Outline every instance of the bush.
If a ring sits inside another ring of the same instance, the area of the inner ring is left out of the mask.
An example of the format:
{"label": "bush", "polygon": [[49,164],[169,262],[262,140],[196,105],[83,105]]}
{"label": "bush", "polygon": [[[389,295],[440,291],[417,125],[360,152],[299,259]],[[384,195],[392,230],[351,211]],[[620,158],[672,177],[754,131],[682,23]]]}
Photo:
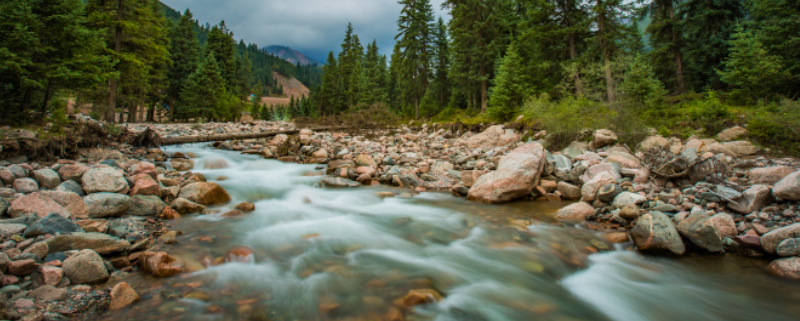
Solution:
{"label": "bush", "polygon": [[797,144],[800,139],[800,102],[784,99],[783,101],[765,106],[758,111],[748,120],[747,125],[750,137],[755,141],[765,146],[775,147],[777,154],[800,155],[800,145]]}

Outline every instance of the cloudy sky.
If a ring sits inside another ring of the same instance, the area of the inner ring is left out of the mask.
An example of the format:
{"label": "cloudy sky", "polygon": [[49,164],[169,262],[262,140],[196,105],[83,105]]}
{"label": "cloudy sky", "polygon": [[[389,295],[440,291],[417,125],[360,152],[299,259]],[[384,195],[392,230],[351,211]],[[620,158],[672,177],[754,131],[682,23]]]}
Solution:
{"label": "cloudy sky", "polygon": [[[339,52],[348,21],[352,23],[363,45],[376,39],[383,54],[390,55],[394,44],[394,37],[397,31],[396,23],[401,8],[395,0],[227,0],[160,0],[165,4],[181,12],[189,8],[201,23],[209,22],[213,25],[223,20],[234,33],[235,37],[249,43],[255,43],[263,47],[270,45],[285,45],[299,51],[316,60],[324,61],[329,51]],[[447,22],[449,15],[440,8],[443,0],[431,0],[437,18],[441,15]]]}

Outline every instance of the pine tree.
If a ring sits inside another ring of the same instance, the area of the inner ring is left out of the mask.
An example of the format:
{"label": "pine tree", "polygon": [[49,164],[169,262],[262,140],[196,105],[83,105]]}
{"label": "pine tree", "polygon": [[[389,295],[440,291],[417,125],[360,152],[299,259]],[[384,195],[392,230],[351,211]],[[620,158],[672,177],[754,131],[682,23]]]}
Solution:
{"label": "pine tree", "polygon": [[329,116],[333,115],[339,110],[340,102],[338,101],[339,97],[338,93],[340,85],[339,83],[340,79],[339,72],[336,59],[335,58],[333,52],[330,52],[323,68],[323,81],[319,93],[319,109]]}
{"label": "pine tree", "polygon": [[527,97],[527,91],[524,85],[521,66],[522,62],[513,41],[509,46],[506,54],[499,68],[497,76],[494,81],[494,86],[492,95],[489,102],[489,113],[497,119],[504,121],[510,120],[513,115],[518,112],[524,101]]}
{"label": "pine tree", "polygon": [[752,21],[748,24],[751,29],[759,31],[754,34],[758,37],[758,41],[767,49],[769,54],[780,57],[791,77],[775,88],[781,94],[791,97],[797,97],[800,91],[800,45],[800,9],[797,0],[755,0],[747,2]]}
{"label": "pine tree", "polygon": [[213,52],[209,52],[205,59],[194,73],[191,74],[185,85],[183,98],[185,106],[190,106],[187,110],[186,118],[194,118],[198,121],[200,118],[211,119],[218,119],[226,116],[223,110],[227,97],[224,80],[220,72]]}
{"label": "pine tree", "polygon": [[651,23],[646,30],[650,37],[651,46],[654,48],[649,54],[653,60],[653,65],[663,65],[671,59],[674,70],[675,93],[680,94],[686,91],[686,85],[684,75],[683,40],[682,31],[680,23],[680,16],[676,11],[680,2],[677,0],[642,0],[647,2],[643,12],[651,18]]}
{"label": "pine tree", "polygon": [[683,15],[682,23],[685,42],[684,50],[686,58],[686,76],[692,85],[701,88],[708,88],[721,89],[723,84],[714,70],[723,68],[722,64],[724,59],[728,56],[731,36],[735,31],[737,21],[744,20],[746,14],[743,1],[739,0],[693,0],[682,3],[680,11]]}
{"label": "pine tree", "polygon": [[398,1],[403,7],[398,22],[398,35],[394,38],[398,40],[396,45],[399,49],[400,54],[399,65],[398,86],[404,105],[412,106],[414,117],[419,119],[419,106],[430,82],[431,70],[433,34],[432,29],[433,11],[429,0],[402,0]]}
{"label": "pine tree", "polygon": [[170,60],[173,62],[168,71],[169,85],[168,91],[169,97],[168,102],[170,109],[170,120],[173,120],[173,116],[176,108],[175,102],[180,100],[180,96],[187,78],[196,70],[201,58],[200,53],[201,48],[195,30],[195,22],[192,12],[187,8],[178,23],[172,30],[170,36]]}
{"label": "pine tree", "polygon": [[354,33],[354,29],[351,23],[349,23],[346,32],[344,40],[341,46],[342,50],[339,54],[338,61],[338,75],[341,80],[339,83],[338,94],[341,105],[334,106],[339,110],[336,111],[341,111],[350,106],[355,104],[358,98],[351,95],[357,91],[358,82],[351,82],[359,77],[352,75],[355,73],[356,65],[363,55],[363,48],[361,47],[357,37]]}
{"label": "pine tree", "polygon": [[238,80],[236,77],[236,64],[235,49],[236,43],[233,37],[233,32],[227,29],[224,20],[219,25],[212,27],[207,39],[206,51],[214,54],[219,70],[225,82],[226,91],[238,95]]}
{"label": "pine tree", "polygon": [[51,103],[63,90],[78,90],[90,88],[110,78],[112,65],[109,57],[102,55],[104,44],[102,31],[87,29],[86,24],[85,5],[79,0],[30,1],[26,0],[7,0],[0,3],[0,124],[19,125],[45,116],[50,111]]}
{"label": "pine tree", "polygon": [[734,92],[745,98],[756,99],[766,98],[791,75],[786,69],[780,57],[776,55],[771,55],[752,30],[744,30],[743,26],[738,26],[731,42],[730,57],[724,62],[725,70],[717,71],[722,81],[736,88]]}
{"label": "pine tree", "polygon": [[596,38],[600,48],[606,87],[606,97],[609,102],[616,101],[614,78],[611,65],[613,55],[628,48],[623,48],[624,44],[631,42],[625,40],[628,38],[637,38],[640,36],[634,25],[629,24],[632,19],[630,14],[633,10],[632,4],[627,3],[623,0],[596,0],[594,8],[596,27],[597,25]]}
{"label": "pine tree", "polygon": [[448,76],[450,65],[450,59],[449,42],[446,25],[441,17],[439,17],[435,29],[435,37],[434,43],[435,53],[434,72],[435,82],[433,86],[437,89],[436,92],[439,108],[443,108],[449,100],[450,86]]}

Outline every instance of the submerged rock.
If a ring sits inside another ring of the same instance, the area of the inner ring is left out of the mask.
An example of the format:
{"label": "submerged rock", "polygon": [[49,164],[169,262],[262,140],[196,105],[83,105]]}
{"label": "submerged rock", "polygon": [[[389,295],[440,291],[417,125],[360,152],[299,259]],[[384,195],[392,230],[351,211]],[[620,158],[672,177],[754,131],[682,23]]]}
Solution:
{"label": "submerged rock", "polygon": [[180,198],[184,198],[195,203],[208,206],[211,205],[223,204],[229,202],[231,198],[228,193],[217,184],[210,182],[197,182],[186,185],[182,188],[178,196]]}
{"label": "submerged rock", "polygon": [[776,260],[770,263],[768,267],[767,266],[767,271],[772,274],[779,277],[791,279],[800,279],[800,257],[790,257]]}

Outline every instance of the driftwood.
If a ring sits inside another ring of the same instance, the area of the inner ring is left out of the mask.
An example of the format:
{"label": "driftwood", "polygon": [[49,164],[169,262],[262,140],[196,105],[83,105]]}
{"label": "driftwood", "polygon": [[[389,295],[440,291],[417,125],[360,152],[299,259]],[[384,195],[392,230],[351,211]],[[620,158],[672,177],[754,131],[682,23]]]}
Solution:
{"label": "driftwood", "polygon": [[700,181],[717,182],[724,181],[728,171],[727,166],[714,157],[703,159],[699,157],[692,159],[672,153],[668,147],[655,148],[645,153],[644,162],[647,168],[654,174],[659,177],[676,181],[678,185],[684,187],[692,185]]}
{"label": "driftwood", "polygon": [[[206,142],[225,141],[238,140],[253,139],[270,137],[282,134],[290,135],[299,133],[301,129],[296,129],[294,130],[273,131],[267,132],[259,132],[236,134],[205,135],[197,136],[165,137],[158,137],[161,141],[161,146],[196,143]],[[311,128],[312,131],[320,131],[346,129],[346,127],[336,126],[338,127],[333,127]],[[139,147],[140,145],[133,141],[131,145]]]}

